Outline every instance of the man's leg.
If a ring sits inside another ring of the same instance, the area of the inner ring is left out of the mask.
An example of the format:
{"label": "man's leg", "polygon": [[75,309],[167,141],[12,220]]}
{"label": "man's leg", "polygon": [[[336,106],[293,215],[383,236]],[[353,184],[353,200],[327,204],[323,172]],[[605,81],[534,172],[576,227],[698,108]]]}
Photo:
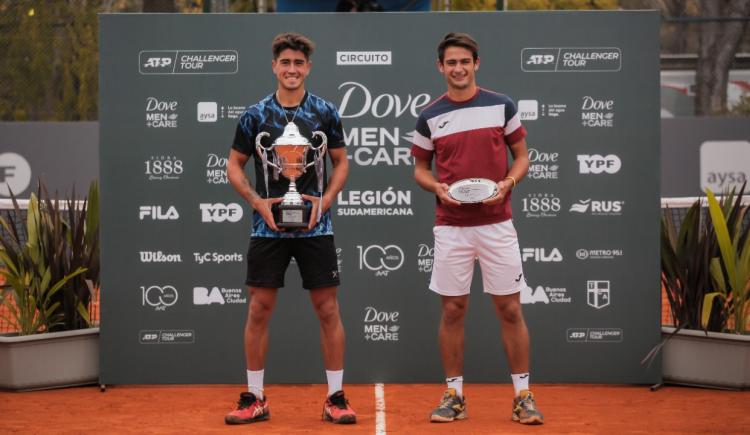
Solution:
{"label": "man's leg", "polygon": [[338,424],[350,424],[356,422],[356,415],[354,411],[349,405],[343,393],[343,377],[345,338],[345,334],[339,311],[339,307],[336,296],[337,290],[336,285],[310,289],[311,301],[319,320],[321,345],[328,384],[328,392],[323,411],[323,419]]}
{"label": "man's leg", "polygon": [[463,375],[464,337],[464,331],[465,317],[468,306],[468,295],[461,296],[441,296],[442,306],[442,314],[440,322],[438,336],[442,360],[447,379]]}
{"label": "man's leg", "polygon": [[501,324],[503,345],[507,356],[516,395],[513,402],[512,419],[523,424],[543,424],[543,415],[537,410],[533,395],[529,389],[529,334],[521,311],[520,292],[509,295],[492,295],[494,307]]}
{"label": "man's leg", "polygon": [[245,351],[247,371],[248,392],[241,393],[237,408],[225,416],[225,423],[230,424],[243,424],[266,420],[270,417],[268,402],[263,391],[264,363],[268,348],[268,327],[272,313],[276,303],[277,288],[249,287],[250,300],[244,334]]}
{"label": "man's leg", "polygon": [[520,300],[520,293],[515,293],[510,295],[492,295],[494,305],[496,313],[500,321],[502,329],[502,339],[506,355],[507,355],[511,373],[516,374],[529,373],[529,337],[527,328],[523,317]]}

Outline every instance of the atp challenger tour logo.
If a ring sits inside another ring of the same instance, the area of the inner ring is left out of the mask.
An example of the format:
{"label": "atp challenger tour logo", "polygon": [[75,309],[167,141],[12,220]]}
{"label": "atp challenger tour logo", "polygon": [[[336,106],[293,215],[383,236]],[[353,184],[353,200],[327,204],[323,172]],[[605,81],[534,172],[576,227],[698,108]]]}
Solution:
{"label": "atp challenger tour logo", "polygon": [[364,319],[364,338],[368,341],[398,341],[400,326],[398,325],[399,317],[399,311],[394,311],[390,312],[384,311],[380,311],[373,307],[366,307]]}
{"label": "atp challenger tour logo", "polygon": [[411,206],[411,191],[394,191],[392,186],[385,191],[373,190],[349,190],[339,192],[337,202],[338,206],[337,213],[340,216],[409,216],[414,215]]}
{"label": "atp challenger tour logo", "polygon": [[621,70],[621,62],[622,56],[620,48],[614,47],[551,47],[549,48],[524,48],[521,53],[521,69],[526,72],[617,72]]}
{"label": "atp challenger tour logo", "polygon": [[236,74],[238,70],[238,55],[236,50],[144,50],[139,53],[139,73],[144,74]]}
{"label": "atp challenger tour logo", "polygon": [[139,333],[139,344],[191,344],[195,342],[195,330],[141,330]]}
{"label": "atp challenger tour logo", "polygon": [[357,244],[357,248],[359,253],[359,269],[363,270],[367,269],[375,273],[375,276],[388,276],[389,273],[400,269],[404,262],[404,254],[402,249],[398,245],[386,245],[388,246],[372,245],[365,247]]}

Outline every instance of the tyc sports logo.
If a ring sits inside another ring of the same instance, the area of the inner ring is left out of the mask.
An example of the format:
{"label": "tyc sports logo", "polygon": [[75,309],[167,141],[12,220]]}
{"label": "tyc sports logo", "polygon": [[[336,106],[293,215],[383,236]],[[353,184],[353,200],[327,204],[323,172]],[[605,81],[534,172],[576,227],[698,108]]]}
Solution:
{"label": "tyc sports logo", "polygon": [[156,311],[164,311],[169,307],[175,305],[178,299],[179,295],[176,288],[170,285],[159,286],[153,285],[151,286],[141,286],[142,305],[153,308]]}
{"label": "tyc sports logo", "polygon": [[611,300],[610,285],[610,281],[606,280],[589,280],[587,283],[587,304],[593,308],[600,309],[609,306]]}
{"label": "tyc sports logo", "polygon": [[563,257],[558,248],[552,248],[551,250],[543,248],[522,248],[522,258],[523,262],[531,261],[538,262],[563,262]]}
{"label": "tyc sports logo", "polygon": [[370,306],[365,308],[364,322],[364,338],[368,341],[398,341],[400,326],[398,323],[400,314],[398,311],[382,311]]}
{"label": "tyc sports logo", "polygon": [[579,163],[579,174],[615,174],[620,170],[622,165],[621,160],[617,155],[611,154],[604,156],[596,154],[592,155],[580,155],[576,156]]}
{"label": "tyc sports logo", "polygon": [[139,220],[179,220],[179,215],[177,209],[173,206],[147,205],[142,205],[139,209]]}
{"label": "tyc sports logo", "polygon": [[375,276],[388,276],[389,273],[400,269],[404,262],[405,257],[402,249],[398,245],[386,245],[388,246],[372,245],[366,247],[359,245],[357,247],[359,254],[359,270],[369,270],[374,272]]}
{"label": "tyc sports logo", "polygon": [[201,221],[205,223],[218,223],[227,222],[235,223],[241,220],[243,213],[242,207],[236,203],[225,204],[221,203],[201,203],[199,205],[201,212]]}
{"label": "tyc sports logo", "polygon": [[621,70],[622,53],[618,47],[551,47],[549,48],[523,48],[521,55],[521,69],[526,72],[616,72]]}

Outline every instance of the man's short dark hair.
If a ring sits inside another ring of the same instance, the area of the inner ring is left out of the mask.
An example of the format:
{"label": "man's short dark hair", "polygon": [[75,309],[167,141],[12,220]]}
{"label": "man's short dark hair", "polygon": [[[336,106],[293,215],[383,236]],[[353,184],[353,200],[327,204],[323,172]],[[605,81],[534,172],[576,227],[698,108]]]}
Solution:
{"label": "man's short dark hair", "polygon": [[302,52],[308,60],[314,51],[315,45],[310,39],[300,34],[292,32],[284,32],[284,33],[277,34],[272,43],[273,58],[277,59],[283,50],[289,49]]}
{"label": "man's short dark hair", "polygon": [[456,33],[452,32],[445,35],[443,39],[438,46],[438,57],[441,64],[443,63],[445,51],[447,47],[455,46],[464,48],[472,52],[472,56],[475,63],[478,57],[478,44],[474,38],[468,34],[464,33]]}

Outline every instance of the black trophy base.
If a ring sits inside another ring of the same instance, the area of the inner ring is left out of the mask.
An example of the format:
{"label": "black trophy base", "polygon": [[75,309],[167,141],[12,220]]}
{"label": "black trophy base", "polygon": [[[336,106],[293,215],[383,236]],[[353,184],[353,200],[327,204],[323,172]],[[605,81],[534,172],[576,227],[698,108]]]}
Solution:
{"label": "black trophy base", "polygon": [[294,229],[305,228],[309,225],[311,206],[306,202],[301,205],[291,205],[273,204],[272,209],[277,227],[281,229]]}

